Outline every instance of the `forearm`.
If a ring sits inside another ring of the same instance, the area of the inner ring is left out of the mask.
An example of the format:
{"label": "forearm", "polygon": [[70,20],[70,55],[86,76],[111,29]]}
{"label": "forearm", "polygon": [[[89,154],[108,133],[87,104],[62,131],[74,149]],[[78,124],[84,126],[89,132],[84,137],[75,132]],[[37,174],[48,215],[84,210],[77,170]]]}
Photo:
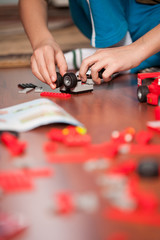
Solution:
{"label": "forearm", "polygon": [[48,29],[47,24],[47,4],[45,0],[19,0],[19,4],[21,19],[32,46],[33,50],[34,49],[42,42],[46,39],[53,39],[52,35],[51,34]]}
{"label": "forearm", "polygon": [[138,55],[141,60],[141,62],[153,55],[160,51],[160,24],[158,25],[150,31],[144,35],[132,44],[131,45],[135,46],[137,50],[138,50],[136,54]]}

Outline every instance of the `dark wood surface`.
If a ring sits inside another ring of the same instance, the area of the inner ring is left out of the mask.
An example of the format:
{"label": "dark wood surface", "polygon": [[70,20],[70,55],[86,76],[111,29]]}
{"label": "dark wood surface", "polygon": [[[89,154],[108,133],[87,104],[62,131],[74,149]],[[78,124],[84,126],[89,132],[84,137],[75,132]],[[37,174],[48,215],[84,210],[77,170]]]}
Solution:
{"label": "dark wood surface", "polygon": [[[96,178],[98,173],[88,173],[84,171],[83,164],[50,164],[46,162],[46,155],[43,149],[43,145],[47,140],[46,134],[54,125],[45,126],[20,134],[20,139],[26,141],[28,145],[26,153],[19,158],[23,161],[28,161],[34,164],[34,166],[48,166],[54,169],[54,177],[47,179],[46,178],[35,180],[36,186],[34,191],[21,193],[7,194],[1,198],[1,209],[7,212],[13,212],[21,213],[25,217],[29,227],[27,231],[15,238],[18,240],[39,240],[43,239],[48,240],[107,240],[112,233],[119,232],[126,232],[131,240],[160,240],[160,231],[158,227],[129,223],[119,222],[108,220],[103,217],[103,211],[107,204],[104,199],[100,199],[100,209],[94,213],[88,214],[89,213],[76,212],[70,215],[62,216],[53,214],[53,194],[59,191],[66,190],[77,192],[93,191],[100,195],[100,190],[96,183]],[[154,120],[154,106],[139,103],[136,96],[137,86],[136,75],[124,75],[118,77],[108,84],[96,85],[92,93],[74,94],[69,100],[52,99],[74,117],[85,125],[92,139],[92,143],[100,143],[109,140],[113,130],[123,130],[128,127],[133,127],[137,131],[146,129],[146,122],[149,120]],[[40,81],[33,76],[30,69],[18,69],[0,69],[0,108],[8,107],[17,104],[40,98],[39,93],[31,92],[27,94],[18,94],[17,83],[31,82],[40,85]],[[1,169],[8,169],[15,168],[14,164],[14,160],[4,146],[0,143],[0,161]],[[154,189],[159,196],[159,180],[145,180],[142,184],[145,189]],[[139,156],[135,157],[139,162]]]}

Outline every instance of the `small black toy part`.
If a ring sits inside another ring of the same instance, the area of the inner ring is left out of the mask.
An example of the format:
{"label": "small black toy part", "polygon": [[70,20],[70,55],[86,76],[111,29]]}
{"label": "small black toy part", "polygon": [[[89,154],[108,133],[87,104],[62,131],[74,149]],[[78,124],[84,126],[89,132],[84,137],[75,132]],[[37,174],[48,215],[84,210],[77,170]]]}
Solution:
{"label": "small black toy part", "polygon": [[63,84],[63,79],[60,73],[58,72],[56,72],[57,76],[56,86],[57,88],[62,86]]}
{"label": "small black toy part", "polygon": [[142,177],[150,177],[148,178],[154,177],[158,177],[159,175],[159,165],[154,159],[150,158],[151,159],[142,160],[144,161],[140,162],[137,168],[137,173]]}

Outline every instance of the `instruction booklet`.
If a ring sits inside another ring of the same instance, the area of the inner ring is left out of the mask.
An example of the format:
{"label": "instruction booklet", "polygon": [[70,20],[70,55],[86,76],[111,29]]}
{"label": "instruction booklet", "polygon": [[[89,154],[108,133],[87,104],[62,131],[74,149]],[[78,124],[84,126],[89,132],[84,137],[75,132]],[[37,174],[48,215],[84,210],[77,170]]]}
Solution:
{"label": "instruction booklet", "polygon": [[13,131],[24,132],[35,128],[40,126],[49,124],[54,123],[61,123],[79,126],[83,125],[69,114],[62,108],[55,103],[47,99],[43,98],[44,99],[38,99],[24,103],[16,105],[6,108],[0,109],[0,130],[8,130]]}

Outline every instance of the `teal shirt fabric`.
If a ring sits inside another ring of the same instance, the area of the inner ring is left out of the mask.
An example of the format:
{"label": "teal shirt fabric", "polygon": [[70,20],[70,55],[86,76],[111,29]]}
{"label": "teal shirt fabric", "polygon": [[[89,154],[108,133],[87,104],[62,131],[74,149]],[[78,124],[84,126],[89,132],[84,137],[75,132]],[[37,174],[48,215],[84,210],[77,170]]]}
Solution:
{"label": "teal shirt fabric", "polygon": [[[93,47],[100,48],[105,48],[113,45],[117,43],[126,35],[128,30],[130,34],[133,42],[160,23],[160,4],[152,5],[138,3],[134,0],[69,0],[70,5],[70,9],[73,20],[77,26],[84,35],[89,38]],[[143,62],[136,68],[132,69],[131,72],[136,72],[144,68],[152,66],[160,66],[160,53],[158,53]]]}

